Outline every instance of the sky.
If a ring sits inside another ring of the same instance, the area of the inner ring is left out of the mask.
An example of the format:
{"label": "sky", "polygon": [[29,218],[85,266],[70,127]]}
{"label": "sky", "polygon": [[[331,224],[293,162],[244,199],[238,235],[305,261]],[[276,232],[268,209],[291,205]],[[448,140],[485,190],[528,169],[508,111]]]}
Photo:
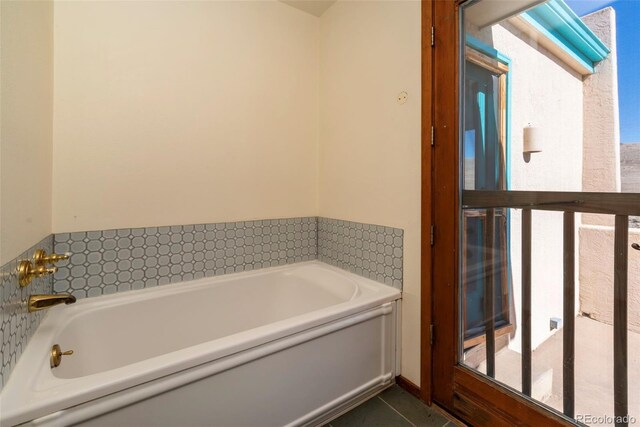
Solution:
{"label": "sky", "polygon": [[584,15],[608,6],[614,7],[616,14],[618,62],[620,124],[621,143],[640,143],[640,71],[640,22],[640,0],[564,0],[579,16]]}

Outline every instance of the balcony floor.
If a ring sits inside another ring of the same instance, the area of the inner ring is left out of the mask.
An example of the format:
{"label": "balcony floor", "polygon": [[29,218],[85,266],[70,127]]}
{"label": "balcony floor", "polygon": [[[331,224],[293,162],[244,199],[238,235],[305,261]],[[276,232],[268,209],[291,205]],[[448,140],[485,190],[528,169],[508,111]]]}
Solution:
{"label": "balcony floor", "polygon": [[[576,332],[575,347],[576,360],[575,365],[575,404],[576,414],[599,416],[614,416],[613,389],[613,326],[585,317],[577,317],[575,327]],[[562,331],[560,330],[536,349],[532,354],[533,386],[533,395],[537,399],[561,412],[562,406]],[[628,331],[628,360],[629,408],[630,414],[640,421],[640,334]],[[496,379],[517,390],[521,390],[521,355],[505,347],[496,354]],[[485,373],[485,366],[482,362],[477,369]],[[614,425],[605,423],[600,425]]]}

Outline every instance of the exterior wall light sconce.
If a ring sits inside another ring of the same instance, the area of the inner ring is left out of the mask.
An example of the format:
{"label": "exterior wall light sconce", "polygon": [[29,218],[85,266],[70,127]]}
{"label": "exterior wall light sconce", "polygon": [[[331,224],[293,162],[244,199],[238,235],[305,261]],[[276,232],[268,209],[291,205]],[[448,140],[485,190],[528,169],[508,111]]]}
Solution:
{"label": "exterior wall light sconce", "polygon": [[528,154],[540,152],[542,151],[542,137],[540,129],[530,125],[524,128],[523,133],[523,154]]}

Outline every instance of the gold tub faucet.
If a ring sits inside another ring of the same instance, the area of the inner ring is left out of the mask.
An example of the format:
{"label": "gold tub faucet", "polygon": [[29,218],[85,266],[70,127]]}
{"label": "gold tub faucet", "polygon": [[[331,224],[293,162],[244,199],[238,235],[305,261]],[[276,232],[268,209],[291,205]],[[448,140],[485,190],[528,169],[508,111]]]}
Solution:
{"label": "gold tub faucet", "polygon": [[57,295],[30,295],[28,303],[28,311],[31,312],[47,309],[60,304],[64,304],[68,305],[76,302],[76,298],[72,295],[68,294],[59,294]]}
{"label": "gold tub faucet", "polygon": [[47,254],[43,249],[39,249],[34,252],[33,257],[33,261],[36,266],[44,266],[48,264],[54,264],[60,261],[68,260],[70,258],[70,254],[59,254],[55,253]]}
{"label": "gold tub faucet", "polygon": [[48,268],[43,265],[34,265],[31,261],[27,260],[23,260],[19,262],[18,271],[18,279],[20,287],[24,287],[30,284],[33,279],[41,277],[47,275],[53,274],[58,271],[57,267],[52,267]]}
{"label": "gold tub faucet", "polygon": [[18,267],[18,279],[20,287],[26,287],[31,283],[33,279],[53,274],[57,272],[57,267],[47,267],[47,265],[57,263],[57,262],[69,259],[70,254],[55,254],[57,253],[47,254],[43,249],[37,249],[33,255],[33,262],[29,260],[21,260]]}

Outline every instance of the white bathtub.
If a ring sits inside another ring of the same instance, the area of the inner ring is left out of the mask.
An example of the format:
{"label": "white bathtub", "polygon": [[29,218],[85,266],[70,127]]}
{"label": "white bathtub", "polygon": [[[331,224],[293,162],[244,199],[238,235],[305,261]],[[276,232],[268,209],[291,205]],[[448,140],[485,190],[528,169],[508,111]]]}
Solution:
{"label": "white bathtub", "polygon": [[[315,261],[287,266],[211,278],[80,301],[73,305],[56,307],[50,310],[31,340],[0,395],[0,426],[28,423],[38,425],[231,426],[312,425],[319,424],[392,383],[396,373],[399,290]],[[59,368],[50,368],[49,357],[51,346],[57,343],[65,350],[74,349],[73,356],[64,356]]]}

